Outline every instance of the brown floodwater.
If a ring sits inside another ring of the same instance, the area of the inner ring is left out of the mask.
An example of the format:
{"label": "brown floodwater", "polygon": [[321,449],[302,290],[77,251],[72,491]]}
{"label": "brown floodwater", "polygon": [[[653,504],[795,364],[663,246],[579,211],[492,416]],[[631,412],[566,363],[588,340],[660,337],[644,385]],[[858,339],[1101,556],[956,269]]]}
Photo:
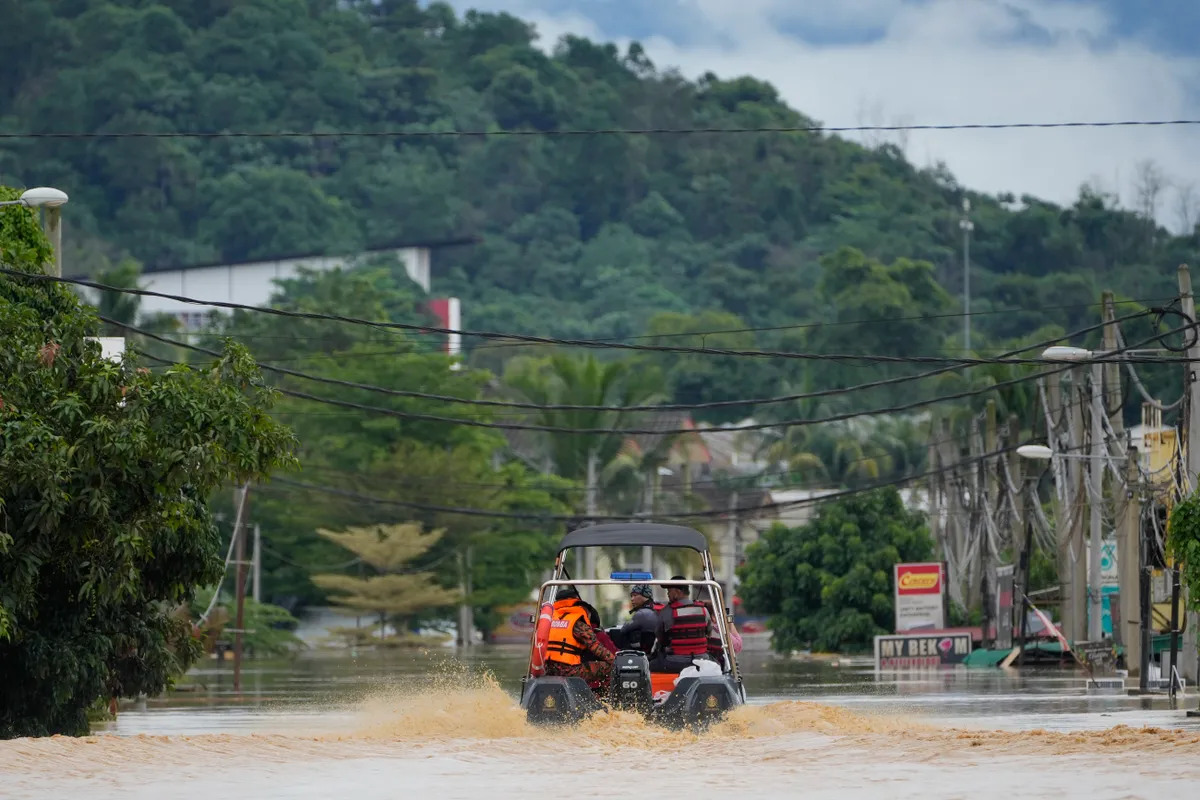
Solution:
{"label": "brown floodwater", "polygon": [[468,656],[403,652],[349,656],[312,655],[290,662],[249,663],[240,693],[234,693],[229,665],[208,664],[189,675],[190,690],[124,706],[117,719],[83,740],[58,737],[0,742],[0,798],[336,798],[518,798],[567,792],[616,797],[647,793],[693,797],[814,798],[1171,798],[1200,786],[1200,720],[1188,719],[1182,709],[1198,705],[1193,693],[1174,711],[1163,700],[1087,694],[1084,676],[1066,672],[1022,673],[987,670],[901,676],[880,675],[857,662],[811,663],[748,652],[743,660],[750,704],[702,735],[665,731],[624,713],[600,717],[568,731],[539,729],[526,725],[515,698],[523,653],[518,649],[482,648]]}

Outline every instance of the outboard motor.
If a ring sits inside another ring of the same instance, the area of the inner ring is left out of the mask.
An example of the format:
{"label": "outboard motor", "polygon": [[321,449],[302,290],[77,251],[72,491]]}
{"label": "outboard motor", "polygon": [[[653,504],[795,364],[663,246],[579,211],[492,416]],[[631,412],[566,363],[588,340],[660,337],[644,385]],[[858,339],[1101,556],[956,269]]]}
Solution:
{"label": "outboard motor", "polygon": [[582,678],[574,677],[544,676],[533,679],[524,686],[521,705],[526,711],[527,720],[534,724],[577,724],[603,708],[593,692]]}
{"label": "outboard motor", "polygon": [[622,650],[617,653],[614,660],[609,697],[610,704],[616,709],[631,711],[645,715],[653,710],[653,691],[648,658],[645,653],[637,650]]}

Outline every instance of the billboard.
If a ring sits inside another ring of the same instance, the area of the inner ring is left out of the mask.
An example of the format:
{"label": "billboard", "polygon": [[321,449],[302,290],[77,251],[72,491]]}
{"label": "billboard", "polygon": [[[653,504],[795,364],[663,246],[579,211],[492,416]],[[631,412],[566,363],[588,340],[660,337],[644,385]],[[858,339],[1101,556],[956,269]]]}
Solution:
{"label": "billboard", "polygon": [[874,642],[876,669],[934,668],[961,665],[973,650],[972,634],[968,631],[946,631],[933,634],[904,634],[875,636]]}
{"label": "billboard", "polygon": [[900,633],[921,629],[941,629],[945,627],[945,579],[944,568],[941,563],[911,563],[895,565],[894,574],[895,632]]}
{"label": "billboard", "polygon": [[502,616],[502,620],[492,633],[491,643],[496,644],[526,644],[530,642],[535,628],[533,620],[538,611],[538,606],[532,602],[526,602],[513,605],[498,610]]}

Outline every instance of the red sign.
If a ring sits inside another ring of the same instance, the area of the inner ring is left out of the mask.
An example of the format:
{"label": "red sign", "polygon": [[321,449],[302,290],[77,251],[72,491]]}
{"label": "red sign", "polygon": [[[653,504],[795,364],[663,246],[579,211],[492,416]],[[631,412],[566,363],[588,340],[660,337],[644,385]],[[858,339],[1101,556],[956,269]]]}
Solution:
{"label": "red sign", "polygon": [[942,565],[938,563],[928,563],[924,564],[901,564],[896,567],[897,593],[901,596],[924,595],[937,595],[942,593]]}

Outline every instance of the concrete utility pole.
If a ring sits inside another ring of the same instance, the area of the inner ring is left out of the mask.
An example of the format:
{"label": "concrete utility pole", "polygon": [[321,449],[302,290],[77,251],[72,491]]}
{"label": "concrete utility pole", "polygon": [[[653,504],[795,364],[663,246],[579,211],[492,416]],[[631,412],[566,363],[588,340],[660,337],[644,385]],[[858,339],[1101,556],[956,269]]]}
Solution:
{"label": "concrete utility pole", "polygon": [[1120,506],[1119,521],[1120,528],[1117,543],[1119,594],[1119,618],[1124,632],[1122,639],[1126,655],[1126,664],[1131,674],[1140,675],[1143,637],[1141,629],[1141,496],[1139,490],[1138,452],[1134,447],[1128,447],[1125,466],[1124,497]]}
{"label": "concrete utility pole", "polygon": [[970,260],[969,256],[970,236],[974,226],[969,217],[970,209],[970,201],[967,197],[962,200],[963,215],[959,224],[963,234],[964,299],[964,347],[968,354],[971,350],[970,268]]}
{"label": "concrete utility pole", "polygon": [[51,243],[54,254],[54,268],[53,275],[61,278],[63,265],[62,250],[62,210],[60,206],[47,206],[45,210],[45,232]]}
{"label": "concrete utility pole", "polygon": [[[1137,450],[1127,445],[1123,496],[1119,504],[1119,529],[1117,544],[1119,613],[1117,617],[1123,627],[1121,639],[1126,651],[1126,663],[1131,674],[1140,674],[1142,643],[1141,628],[1141,497],[1139,491],[1140,479]],[[1115,409],[1110,418],[1110,424],[1118,442],[1126,439],[1123,415],[1125,399],[1121,387],[1121,363],[1114,363],[1105,366],[1105,404],[1108,409]],[[1103,332],[1104,350],[1111,353],[1119,350],[1118,328],[1116,323],[1114,292],[1107,291],[1102,294],[1102,309],[1106,325]]]}
{"label": "concrete utility pole", "polygon": [[[598,456],[594,448],[588,452],[586,486],[586,512],[590,525],[595,525],[598,512]],[[582,579],[588,580],[596,578],[596,553],[595,548],[585,548],[583,552],[584,558]],[[597,586],[583,586],[581,594],[585,600],[594,606],[597,601]]]}
{"label": "concrete utility pole", "polygon": [[459,588],[462,598],[459,608],[458,631],[459,646],[467,648],[474,646],[474,631],[473,608],[469,601],[469,597],[473,590],[471,573],[473,568],[472,549],[471,545],[467,544],[460,555],[459,560]]}
{"label": "concrete utility pole", "polygon": [[725,541],[722,548],[722,573],[723,593],[727,602],[731,602],[734,590],[735,564],[737,548],[737,539],[739,527],[738,511],[737,513],[739,494],[734,490],[731,494],[729,507],[730,513],[729,522]]}
{"label": "concrete utility pole", "polygon": [[[234,692],[241,692],[241,672],[243,655],[244,625],[245,620],[244,611],[246,588],[246,538],[245,534],[249,503],[249,483],[245,483],[241,491],[240,513],[236,519],[234,532],[235,542],[236,583],[235,587],[236,607],[234,653]],[[236,507],[238,504],[238,493],[235,489],[234,501]]]}
{"label": "concrete utility pole", "polygon": [[1088,641],[1099,642],[1103,638],[1102,621],[1102,591],[1101,572],[1102,528],[1101,505],[1103,498],[1103,477],[1106,461],[1103,453],[1106,447],[1103,424],[1105,411],[1103,401],[1103,364],[1097,362],[1092,364],[1091,397],[1091,415],[1090,455],[1088,467],[1090,485],[1088,501],[1090,514],[1090,539],[1088,551]]}
{"label": "concrete utility pole", "polygon": [[1084,370],[1072,368],[1072,382],[1067,410],[1068,430],[1067,452],[1076,457],[1067,459],[1067,474],[1071,483],[1067,495],[1067,502],[1070,524],[1066,531],[1068,552],[1067,557],[1068,564],[1067,573],[1070,577],[1070,642],[1082,642],[1087,636],[1087,561],[1084,543],[1084,502],[1087,490],[1084,486],[1084,459],[1078,458],[1082,453],[1082,438],[1084,434]]}
{"label": "concrete utility pole", "polygon": [[252,595],[255,602],[260,604],[261,600],[261,530],[260,526],[257,522],[254,526],[253,561],[253,572]]}
{"label": "concrete utility pole", "polygon": [[[1186,468],[1188,480],[1194,491],[1200,488],[1200,380],[1200,341],[1188,349],[1187,381],[1188,403]],[[1197,628],[1200,624],[1200,615],[1190,610],[1187,614],[1180,664],[1180,676],[1193,684],[1197,683],[1198,675]],[[1195,306],[1188,265],[1181,265],[1178,270],[1178,279],[1183,313],[1191,320],[1195,320]],[[1189,340],[1200,339],[1195,331],[1189,334]],[[1183,607],[1187,607],[1186,596]]]}

